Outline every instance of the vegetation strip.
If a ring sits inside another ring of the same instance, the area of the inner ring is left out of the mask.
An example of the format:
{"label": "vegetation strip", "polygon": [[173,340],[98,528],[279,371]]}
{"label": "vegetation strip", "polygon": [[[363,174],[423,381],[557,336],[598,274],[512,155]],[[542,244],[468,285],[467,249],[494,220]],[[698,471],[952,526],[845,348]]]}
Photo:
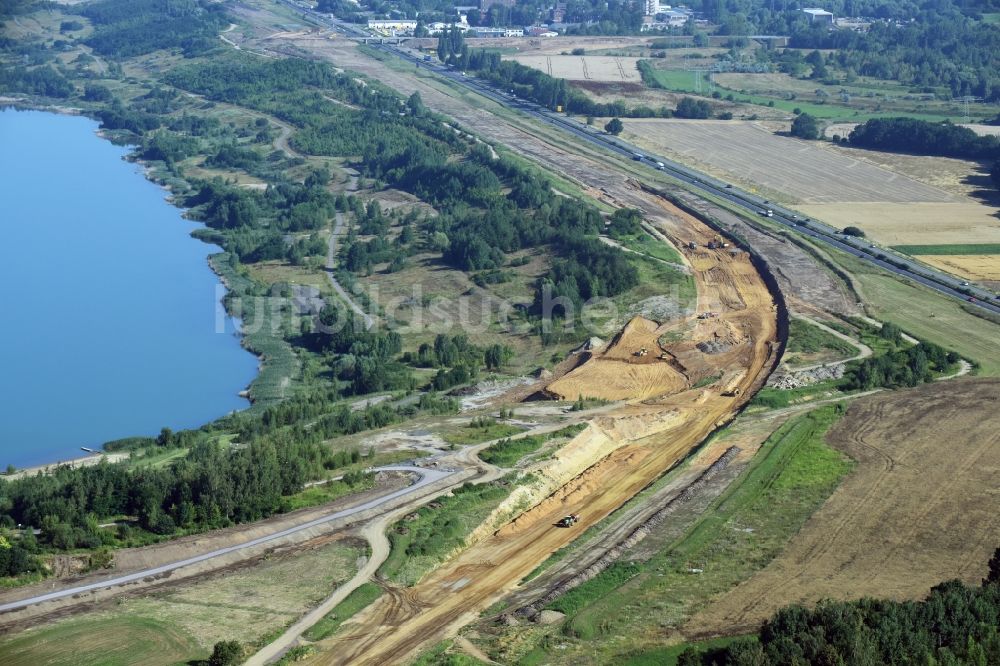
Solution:
{"label": "vegetation strip", "polygon": [[620,542],[606,551],[599,559],[582,571],[566,580],[562,581],[535,602],[516,611],[517,614],[532,617],[541,609],[566,593],[598,575],[614,563],[626,552],[643,540],[651,531],[684,505],[700,489],[726,468],[733,459],[741,450],[734,446],[729,448],[700,475]]}

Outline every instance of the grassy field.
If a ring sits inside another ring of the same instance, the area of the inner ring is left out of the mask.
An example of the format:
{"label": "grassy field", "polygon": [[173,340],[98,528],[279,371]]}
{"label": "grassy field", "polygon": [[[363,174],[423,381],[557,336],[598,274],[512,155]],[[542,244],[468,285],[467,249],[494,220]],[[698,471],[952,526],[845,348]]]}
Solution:
{"label": "grassy field", "polygon": [[790,322],[788,352],[804,354],[815,354],[826,351],[834,352],[839,357],[853,356],[857,351],[856,347],[809,322],[794,317]]}
{"label": "grassy field", "polygon": [[978,374],[989,376],[1000,376],[1000,326],[964,310],[962,305],[953,299],[887,274],[849,255],[828,249],[827,253],[854,277],[874,318],[894,322],[913,335],[952,350],[979,364]]}
{"label": "grassy field", "polygon": [[[684,534],[646,562],[623,560],[550,605],[569,613],[564,624],[530,630],[532,640],[527,644],[519,637],[511,641],[518,653],[490,654],[503,663],[520,659],[523,664],[560,663],[585,664],[623,663],[638,651],[663,647],[664,639],[712,598],[764,567],[826,498],[851,468],[851,462],[823,442],[826,431],[843,414],[840,405],[827,405],[786,423],[768,438],[746,472],[719,497]],[[513,631],[529,631],[524,626]]]}
{"label": "grassy field", "polygon": [[454,446],[462,446],[475,444],[504,437],[508,437],[524,431],[523,427],[502,423],[486,421],[486,425],[473,423],[468,424],[461,428],[450,432],[443,433],[442,438],[448,443]]}
{"label": "grassy field", "polygon": [[55,664],[60,665],[176,664],[207,658],[214,643],[220,640],[235,640],[248,644],[255,644],[285,627],[353,575],[358,557],[363,552],[358,543],[318,542],[302,551],[277,553],[251,566],[134,598],[124,595],[112,611],[96,611],[89,616],[59,620],[51,624],[38,626],[0,643],[0,663],[19,665]]}
{"label": "grassy field", "polygon": [[31,630],[0,644],[0,661],[7,666],[36,666],[43,664],[54,666],[79,666],[83,664],[99,664],[103,666],[122,666],[140,664],[153,666],[183,663],[191,659],[207,658],[209,651],[201,648],[193,637],[177,627],[145,617],[120,616],[112,619],[98,618],[83,618],[71,620],[37,630]]}
{"label": "grassy field", "polygon": [[333,635],[342,624],[358,612],[372,603],[382,594],[382,588],[372,582],[365,582],[353,591],[328,614],[304,633],[304,637],[312,641],[318,641]]}
{"label": "grassy field", "polygon": [[616,239],[625,247],[632,250],[670,263],[681,264],[682,259],[677,250],[670,245],[659,240],[644,232],[635,235],[622,237]]}
{"label": "grassy field", "polygon": [[983,244],[951,244],[929,245],[896,245],[891,248],[909,255],[991,255],[1000,254],[1000,243],[985,243]]}
{"label": "grassy field", "polygon": [[477,485],[465,484],[450,495],[443,496],[393,525],[388,534],[392,548],[388,557],[379,570],[379,574],[396,582],[412,586],[428,571],[454,551],[462,547],[467,536],[478,527],[511,491],[514,483],[509,476],[491,482]]}
{"label": "grassy field", "polygon": [[552,433],[541,435],[528,436],[515,439],[506,439],[485,449],[479,453],[480,458],[488,463],[503,467],[511,467],[526,456],[536,451],[548,442],[554,439],[573,436],[581,431],[585,426],[579,425],[567,427]]}
{"label": "grassy field", "polygon": [[743,637],[735,636],[679,644],[671,646],[648,649],[635,654],[625,656],[621,662],[622,666],[677,666],[680,654],[690,647],[702,651],[713,649],[724,648],[734,641]]}

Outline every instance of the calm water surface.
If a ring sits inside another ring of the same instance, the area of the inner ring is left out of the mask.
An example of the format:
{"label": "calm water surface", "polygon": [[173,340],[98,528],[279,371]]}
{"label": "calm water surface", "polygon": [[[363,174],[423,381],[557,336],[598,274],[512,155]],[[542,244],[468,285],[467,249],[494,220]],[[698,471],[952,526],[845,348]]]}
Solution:
{"label": "calm water surface", "polygon": [[165,191],[145,179],[138,166],[121,160],[128,151],[97,137],[95,122],[86,118],[9,110],[0,111],[0,375],[0,467],[46,463],[82,455],[79,446],[96,447],[106,441],[126,436],[155,434],[162,427],[193,428],[249,403],[237,395],[255,377],[257,360],[241,348],[231,320],[217,333],[217,279],[205,259],[218,249],[188,236],[196,226],[164,200]]}

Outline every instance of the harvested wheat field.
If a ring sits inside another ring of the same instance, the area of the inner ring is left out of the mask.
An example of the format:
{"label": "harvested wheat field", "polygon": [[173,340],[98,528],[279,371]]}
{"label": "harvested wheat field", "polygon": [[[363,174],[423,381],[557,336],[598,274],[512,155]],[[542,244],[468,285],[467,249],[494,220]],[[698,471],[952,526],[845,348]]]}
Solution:
{"label": "harvested wheat field", "polygon": [[739,121],[655,119],[626,119],[624,137],[650,150],[677,157],[678,161],[698,166],[723,178],[761,187],[787,195],[792,202],[815,203],[858,202],[949,202],[955,198],[951,194],[846,154],[828,149],[821,144],[778,135],[760,123]]}
{"label": "harvested wheat field", "polygon": [[1000,221],[997,217],[998,209],[966,199],[962,202],[948,203],[858,203],[802,205],[796,207],[802,212],[837,227],[853,225],[862,227],[870,238],[887,245],[923,244],[927,245],[995,243],[1000,242]]}
{"label": "harvested wheat field", "polygon": [[[646,386],[636,386],[636,393],[623,398],[632,401],[593,419],[591,426],[558,451],[547,465],[532,472],[538,481],[508,502],[515,517],[493,531],[478,530],[479,539],[410,589],[394,589],[345,625],[341,634],[316,645],[322,649],[310,663],[379,664],[402,661],[454,631],[508,591],[544,559],[624,503],[675,464],[719,425],[728,421],[763,382],[777,360],[777,310],[771,294],[747,257],[724,250],[684,250],[686,261],[691,265],[701,304],[718,303],[716,316],[691,327],[692,319],[681,319],[666,328],[667,332],[694,329],[682,342],[663,345],[664,353],[687,359],[687,363],[717,378],[704,388],[684,390],[680,382],[672,393],[639,403]],[[701,248],[716,235],[705,225],[660,199],[663,212],[672,220],[668,233],[678,248],[694,240]],[[662,331],[654,322],[637,318],[625,328],[606,363],[619,363],[631,353],[629,345]],[[720,329],[743,331],[729,346],[697,346],[715,340]],[[567,513],[578,513],[581,521],[572,529],[558,529],[552,524]],[[601,388],[594,386],[583,393],[592,395]]]}
{"label": "harvested wheat field", "polygon": [[555,55],[519,55],[508,58],[521,64],[541,71],[551,76],[572,80],[603,82],[640,82],[641,78],[636,64],[639,58],[627,57]]}
{"label": "harvested wheat field", "polygon": [[992,281],[1000,281],[1000,255],[918,255],[916,258],[923,262],[946,272],[973,280]]}
{"label": "harvested wheat field", "polygon": [[765,568],[694,617],[683,630],[688,637],[740,633],[752,630],[781,606],[796,603],[814,603],[824,598],[847,599],[874,596],[900,600],[922,598],[934,584],[956,577],[975,584],[985,575],[987,559],[1000,544],[1000,514],[996,510],[996,492],[1000,471],[1000,381],[993,379],[967,379],[932,384],[910,390],[879,394],[857,401],[827,436],[827,441],[859,462],[855,469],[779,556]]}

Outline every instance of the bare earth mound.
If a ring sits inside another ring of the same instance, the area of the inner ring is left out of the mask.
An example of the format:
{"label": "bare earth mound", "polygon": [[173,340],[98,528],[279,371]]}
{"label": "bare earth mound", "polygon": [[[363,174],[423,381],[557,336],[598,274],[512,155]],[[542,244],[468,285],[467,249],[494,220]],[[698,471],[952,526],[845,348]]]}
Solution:
{"label": "bare earth mound", "polygon": [[559,399],[575,399],[581,396],[611,400],[644,399],[678,391],[687,386],[687,378],[671,365],[672,358],[658,344],[658,325],[650,320],[636,316],[603,352],[599,352],[585,363],[547,387],[547,392]]}
{"label": "bare earth mound", "polygon": [[882,394],[858,401],[828,435],[828,442],[858,461],[858,467],[808,522],[780,556],[759,573],[718,600],[689,622],[683,631],[690,636],[739,633],[754,628],[781,607],[793,603],[814,603],[824,598],[853,599],[872,595],[900,600],[924,597],[931,586],[954,577],[975,584],[985,575],[985,564],[1000,541],[1000,514],[996,510],[996,490],[1000,469],[1000,381],[987,378],[930,384],[913,390]]}

